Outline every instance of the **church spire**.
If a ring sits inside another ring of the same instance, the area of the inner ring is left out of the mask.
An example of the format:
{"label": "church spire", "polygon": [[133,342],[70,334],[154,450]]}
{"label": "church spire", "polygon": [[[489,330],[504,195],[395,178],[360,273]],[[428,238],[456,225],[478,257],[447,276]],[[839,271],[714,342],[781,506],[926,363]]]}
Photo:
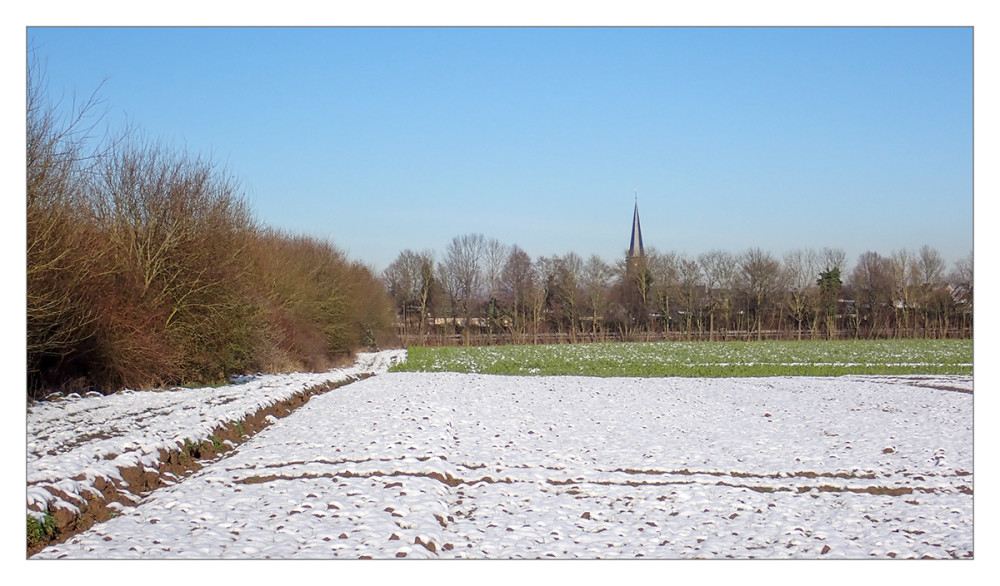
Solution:
{"label": "church spire", "polygon": [[641,257],[644,256],[644,250],[642,240],[641,228],[638,211],[637,196],[637,189],[636,191],[635,206],[630,245],[628,257],[633,257],[637,256]]}

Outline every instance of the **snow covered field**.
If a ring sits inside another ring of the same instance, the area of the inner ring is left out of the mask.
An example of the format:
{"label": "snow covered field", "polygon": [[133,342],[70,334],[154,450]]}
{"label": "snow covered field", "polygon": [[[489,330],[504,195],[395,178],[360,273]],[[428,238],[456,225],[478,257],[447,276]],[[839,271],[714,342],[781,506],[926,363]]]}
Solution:
{"label": "snow covered field", "polygon": [[[947,558],[973,555],[972,377],[960,376],[868,376],[735,379],[528,377],[443,373],[388,373],[322,394],[187,479],[157,491],[115,518],[37,554],[35,558],[636,558]],[[231,402],[176,401],[148,407],[146,393],[129,394],[132,422],[118,423],[115,437],[67,450],[68,436],[36,437],[32,431],[49,412],[29,414],[29,480],[63,481],[85,465],[90,474],[109,472],[93,459],[104,450],[138,457],[157,442],[172,441],[183,427],[200,425],[185,412],[206,409],[208,420],[231,416],[237,400],[257,401],[251,388],[264,377],[239,390],[211,389]],[[117,399],[109,397],[62,404],[91,404],[65,431],[113,419],[102,406]]]}
{"label": "snow covered field", "polygon": [[[181,389],[143,392],[127,391],[107,396],[70,397],[62,401],[36,403],[30,406],[27,416],[27,501],[32,508],[59,507],[77,511],[76,506],[53,495],[45,487],[53,487],[80,502],[87,493],[94,494],[93,481],[99,477],[121,481],[120,469],[138,466],[154,467],[161,449],[176,449],[187,440],[196,443],[207,439],[216,427],[232,422],[328,381],[345,381],[360,374],[385,372],[394,364],[405,359],[405,350],[397,350],[371,354],[362,352],[351,367],[320,373],[299,373],[250,377],[240,383],[215,388]],[[41,516],[29,508],[28,514]]]}

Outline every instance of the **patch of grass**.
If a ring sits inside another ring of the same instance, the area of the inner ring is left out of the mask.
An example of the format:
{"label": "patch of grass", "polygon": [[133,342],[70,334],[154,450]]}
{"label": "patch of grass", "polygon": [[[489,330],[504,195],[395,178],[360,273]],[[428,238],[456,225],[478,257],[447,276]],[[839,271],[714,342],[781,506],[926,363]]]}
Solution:
{"label": "patch of grass", "polygon": [[223,446],[222,442],[220,438],[214,434],[211,434],[209,437],[213,445],[216,452],[221,452]]}
{"label": "patch of grass", "polygon": [[559,375],[657,377],[673,376],[692,377],[833,376],[851,374],[911,374],[971,375],[973,371],[973,340],[885,340],[847,341],[676,342],[579,344],[573,345],[409,348],[406,362],[394,367],[392,371],[459,372],[516,375]]}
{"label": "patch of grass", "polygon": [[201,446],[191,441],[189,437],[184,439],[183,454],[190,458],[196,460],[201,458]]}
{"label": "patch of grass", "polygon": [[54,537],[56,532],[56,524],[55,519],[50,513],[46,512],[43,517],[39,519],[31,515],[27,515],[27,546],[30,547],[47,541]]}

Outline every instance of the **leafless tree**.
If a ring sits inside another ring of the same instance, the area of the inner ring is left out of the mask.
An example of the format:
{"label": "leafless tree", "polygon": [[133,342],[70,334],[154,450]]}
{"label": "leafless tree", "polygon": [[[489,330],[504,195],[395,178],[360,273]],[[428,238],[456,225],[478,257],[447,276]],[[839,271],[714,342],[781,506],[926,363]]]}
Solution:
{"label": "leafless tree", "polygon": [[869,251],[861,254],[849,278],[849,284],[854,294],[856,309],[854,314],[855,336],[860,336],[862,322],[868,322],[868,337],[875,337],[885,332],[889,310],[892,304],[892,283],[886,259],[875,252]]}
{"label": "leafless tree", "polygon": [[714,339],[715,321],[716,316],[722,316],[724,325],[727,329],[733,305],[732,293],[735,288],[735,284],[737,268],[737,260],[730,252],[719,250],[713,250],[699,255],[699,260],[705,280],[709,298],[709,331],[710,339]]}
{"label": "leafless tree", "polygon": [[[701,337],[707,327],[709,340],[736,335],[760,340],[774,335],[804,338],[810,328],[812,337],[818,337],[824,323],[828,337],[841,336],[844,324],[852,324],[855,336],[914,335],[906,323],[920,324],[912,309],[900,314],[916,285],[929,279],[937,285],[915,296],[913,307],[922,306],[926,335],[949,335],[948,326],[962,320],[963,332],[971,320],[971,287],[955,275],[971,271],[971,256],[949,275],[953,287],[942,287],[943,264],[935,250],[925,247],[919,255],[897,250],[888,258],[869,251],[848,275],[844,250],[836,248],[791,250],[779,260],[758,247],[737,255],[717,249],[692,258],[680,253],[647,248],[645,254],[627,255],[612,268],[595,254],[585,261],[575,253],[532,260],[523,250],[473,235],[453,239],[438,276],[451,301],[456,324],[472,324],[472,316],[484,317],[520,341],[533,332],[536,343],[542,332],[559,332],[573,342],[585,332],[592,339],[602,339],[606,328],[613,328],[625,339],[651,339],[654,332]],[[462,267],[475,266],[475,271],[460,271]],[[460,278],[463,274],[476,277],[471,281]]]}
{"label": "leafless tree", "polygon": [[941,321],[942,309],[945,299],[937,291],[942,284],[945,267],[945,263],[939,252],[928,245],[924,245],[918,252],[916,261],[918,278],[917,284],[920,290],[920,301],[923,311],[924,326],[933,336],[933,330]]}
{"label": "leafless tree", "polygon": [[533,284],[529,291],[530,309],[530,317],[532,325],[533,341],[537,343],[542,324],[545,318],[546,305],[550,295],[548,283],[556,269],[556,259],[542,256],[536,259],[532,266],[533,270],[533,276],[531,280]]}
{"label": "leafless tree", "polygon": [[967,256],[957,261],[953,270],[950,276],[950,280],[955,284],[956,290],[955,294],[957,303],[961,308],[961,319],[963,331],[966,331],[969,326],[968,322],[971,317],[973,308],[974,265],[973,252],[971,250]]}
{"label": "leafless tree", "polygon": [[502,331],[505,322],[503,314],[503,309],[498,298],[501,285],[502,271],[508,256],[510,248],[496,238],[485,240],[483,254],[483,273],[485,293],[484,292],[485,305],[484,310],[489,336],[492,341],[497,331]]}
{"label": "leafless tree", "polygon": [[523,336],[526,332],[526,325],[530,318],[531,312],[531,294],[535,286],[533,266],[529,255],[522,249],[515,244],[511,249],[501,272],[501,292],[503,301],[510,309],[513,330],[517,336]]}
{"label": "leafless tree", "polygon": [[[915,286],[919,280],[918,267],[914,254],[906,249],[899,249],[892,252],[887,262],[887,269],[892,282],[894,311],[897,315],[897,331],[902,335],[908,335],[911,331],[910,324],[911,310],[914,306]],[[902,328],[899,327],[898,314],[902,314]]]}
{"label": "leafless tree", "polygon": [[382,273],[382,278],[387,290],[395,305],[397,313],[401,317],[404,336],[408,332],[408,310],[417,295],[416,290],[417,276],[413,267],[416,255],[412,250],[406,249],[400,253],[397,257]]}
{"label": "leafless tree", "polygon": [[446,248],[444,259],[440,266],[442,284],[451,301],[452,318],[461,317],[464,340],[467,345],[469,340],[472,313],[474,308],[474,301],[482,286],[483,280],[482,264],[485,251],[485,239],[482,234],[467,234],[454,238]]}
{"label": "leafless tree", "polygon": [[[678,298],[679,278],[678,259],[677,254],[672,251],[661,252],[652,247],[648,247],[645,259],[648,276],[644,284],[647,292],[644,298],[646,308],[652,307],[653,311],[659,315],[665,331],[669,331],[670,327],[673,307],[672,302]],[[634,279],[641,283],[644,275],[637,271]]]}
{"label": "leafless tree", "polygon": [[569,336],[571,342],[575,342],[579,323],[581,302],[580,283],[581,274],[583,270],[583,260],[575,253],[571,252],[561,257],[554,257],[552,270],[547,281],[553,316],[558,332],[562,333],[563,328]]}
{"label": "leafless tree", "polygon": [[585,308],[589,314],[588,318],[591,323],[591,334],[597,336],[603,332],[604,322],[604,317],[607,311],[609,303],[610,290],[615,273],[613,268],[596,255],[590,255],[583,268],[581,286],[583,291]]}
{"label": "leafless tree", "polygon": [[418,253],[408,249],[402,252],[383,272],[383,278],[388,292],[394,301],[397,312],[402,319],[403,335],[409,334],[409,323],[412,317],[417,317],[418,333],[422,339],[425,333],[426,320],[430,297],[434,282],[434,269],[433,252],[427,251]]}
{"label": "leafless tree", "polygon": [[971,296],[971,288],[974,282],[974,256],[973,251],[970,251],[967,256],[957,261],[951,278],[958,284],[969,287]]}
{"label": "leafless tree", "polygon": [[422,255],[420,269],[420,316],[419,332],[422,344],[427,331],[427,319],[433,300],[434,291],[438,289],[438,284],[435,278],[435,263],[432,252],[426,250]]}
{"label": "leafless tree", "polygon": [[945,263],[939,252],[928,245],[923,245],[919,251],[917,261],[921,285],[933,286],[939,284],[942,280],[945,267]]}
{"label": "leafless tree", "polygon": [[502,272],[505,264],[508,259],[511,248],[497,239],[493,238],[485,240],[483,254],[483,268],[487,299],[494,299],[499,293],[502,277]]}
{"label": "leafless tree", "polygon": [[786,298],[786,304],[790,315],[796,323],[798,339],[802,339],[803,325],[810,317],[809,313],[816,305],[815,299],[818,295],[817,278],[819,274],[818,263],[818,254],[811,248],[791,250],[783,257],[783,270],[785,274],[788,287]]}
{"label": "leafless tree", "polygon": [[[629,337],[644,329],[648,333],[651,325],[650,320],[650,308],[654,298],[653,287],[656,282],[650,267],[650,261],[654,256],[647,254],[625,259],[620,272],[622,276],[622,296],[625,313],[625,319],[622,325],[626,328],[623,334]],[[651,249],[650,254],[656,254]]]}
{"label": "leafless tree", "polygon": [[825,247],[819,254],[819,264],[823,270],[828,271],[836,269],[842,274],[846,273],[846,252],[842,249]]}
{"label": "leafless tree", "polygon": [[757,248],[752,248],[744,252],[739,261],[739,275],[741,287],[748,297],[751,303],[749,309],[755,320],[755,326],[758,340],[762,339],[763,331],[763,320],[768,304],[781,284],[780,264],[770,253]]}
{"label": "leafless tree", "polygon": [[693,323],[696,319],[700,330],[701,326],[700,316],[702,307],[700,286],[701,288],[703,283],[703,277],[701,267],[698,262],[684,255],[677,255],[676,262],[678,279],[677,296],[684,313],[683,328],[689,340],[691,336]]}

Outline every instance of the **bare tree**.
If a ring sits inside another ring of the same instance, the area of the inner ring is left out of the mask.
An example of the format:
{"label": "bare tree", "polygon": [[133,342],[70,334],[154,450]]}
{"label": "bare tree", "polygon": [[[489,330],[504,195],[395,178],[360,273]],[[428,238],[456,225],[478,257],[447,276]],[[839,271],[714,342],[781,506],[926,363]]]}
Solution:
{"label": "bare tree", "polygon": [[974,254],[971,250],[967,256],[957,261],[954,268],[951,279],[957,283],[970,288],[970,304],[971,302],[971,291],[974,281]]}
{"label": "bare tree", "polygon": [[620,271],[621,277],[622,301],[625,313],[625,317],[622,325],[627,330],[622,334],[629,336],[644,328],[648,333],[651,325],[650,320],[650,307],[653,301],[653,287],[656,281],[650,268],[651,255],[655,255],[655,251],[649,250],[650,254],[636,256],[625,259]]}
{"label": "bare tree", "polygon": [[770,253],[757,248],[750,248],[740,257],[739,266],[739,275],[741,286],[750,301],[749,312],[754,318],[758,341],[763,338],[763,319],[769,303],[781,284],[780,264]]}
{"label": "bare tree", "polygon": [[849,284],[854,294],[856,309],[854,314],[855,336],[859,337],[862,323],[867,321],[869,337],[874,337],[885,331],[887,318],[892,302],[892,283],[886,259],[875,252],[869,251],[860,255],[856,265],[850,274]]}
{"label": "bare tree", "polygon": [[[736,335],[760,340],[770,336],[819,337],[825,324],[827,337],[840,336],[846,324],[853,325],[854,336],[914,335],[922,315],[928,335],[948,335],[948,327],[961,321],[963,332],[971,321],[971,255],[948,274],[950,285],[942,285],[943,263],[935,250],[925,246],[918,254],[896,250],[889,258],[870,251],[861,256],[851,272],[847,273],[845,251],[837,248],[791,250],[779,260],[761,248],[752,248],[739,255],[717,249],[692,258],[682,254],[646,249],[645,254],[627,255],[612,267],[595,255],[585,260],[574,253],[533,260],[517,246],[508,247],[497,241],[474,234],[454,238],[438,268],[437,279],[451,304],[450,316],[468,344],[475,317],[485,315],[491,331],[509,332],[514,339],[539,341],[543,332],[559,332],[575,342],[582,333],[601,340],[608,328],[614,328],[626,339],[650,339],[662,326],[664,335],[702,336],[707,326],[709,340]],[[385,281],[394,296],[407,280],[393,268],[385,273]],[[412,301],[405,309],[407,315],[414,313]],[[920,315],[911,308],[924,307]],[[956,275],[970,273],[967,280]],[[935,283],[921,288],[917,283]]]}
{"label": "bare tree", "polygon": [[421,256],[420,273],[420,313],[419,334],[423,343],[427,328],[427,318],[432,305],[434,292],[437,288],[438,284],[435,278],[435,262],[433,258],[433,253],[429,251],[425,251]]}
{"label": "bare tree", "polygon": [[451,302],[453,319],[460,316],[464,341],[468,345],[474,304],[483,282],[482,264],[485,251],[485,239],[482,234],[467,234],[454,238],[446,248],[444,260],[440,265],[442,276],[442,283]]}
{"label": "bare tree", "polygon": [[819,254],[819,264],[827,271],[836,269],[843,275],[846,271],[846,254],[844,250],[837,248],[832,248],[826,247]]}
{"label": "bare tree", "polygon": [[930,335],[934,335],[933,331],[941,322],[941,308],[945,303],[940,294],[936,294],[937,289],[942,285],[945,267],[945,263],[939,252],[928,245],[923,245],[919,251],[916,260],[921,305],[923,310],[924,326]]}
{"label": "bare tree", "polygon": [[588,318],[591,323],[591,332],[594,337],[603,332],[604,322],[604,317],[608,309],[610,290],[615,273],[613,268],[596,255],[590,255],[583,268],[581,284],[584,297],[584,305],[589,314]]}
{"label": "bare tree", "polygon": [[510,308],[513,332],[522,337],[526,332],[526,324],[531,313],[531,293],[535,285],[532,263],[528,254],[515,244],[511,249],[501,273],[501,290],[503,301]]}
{"label": "bare tree", "polygon": [[483,267],[486,290],[486,299],[493,299],[498,295],[500,288],[503,268],[509,257],[511,248],[497,239],[492,238],[485,241],[483,252]]}
{"label": "bare tree", "polygon": [[701,327],[701,321],[700,317],[702,308],[700,288],[703,282],[701,267],[696,261],[682,254],[677,256],[676,263],[678,278],[677,296],[683,311],[683,319],[684,330],[689,340],[691,336],[693,323],[696,317],[700,331]]}
{"label": "bare tree", "polygon": [[818,294],[816,279],[819,272],[817,267],[818,261],[818,254],[812,249],[796,249],[787,253],[783,260],[783,270],[785,274],[788,287],[786,298],[786,304],[790,315],[796,323],[798,339],[802,339],[803,325],[810,317],[810,312],[815,306],[815,299]]}
{"label": "bare tree", "polygon": [[945,267],[945,263],[939,252],[928,245],[923,245],[919,251],[917,262],[921,285],[933,286],[940,283],[942,279]]}
{"label": "bare tree", "polygon": [[575,342],[579,323],[581,299],[580,286],[580,280],[583,267],[583,259],[573,251],[561,257],[555,257],[553,269],[547,281],[553,314],[553,318],[560,333],[565,328],[571,342]]}
{"label": "bare tree", "polygon": [[383,280],[390,296],[395,302],[397,314],[401,317],[404,336],[409,334],[410,321],[415,317],[417,318],[418,333],[422,338],[425,332],[425,327],[431,292],[434,281],[433,254],[429,251],[418,253],[408,249],[403,251],[383,272]]}
{"label": "bare tree", "polygon": [[491,341],[495,333],[502,330],[504,322],[502,307],[498,299],[501,283],[502,271],[509,254],[509,247],[495,238],[490,238],[484,243],[483,258],[483,267],[486,305],[485,310],[485,317]]}
{"label": "bare tree", "polygon": [[645,285],[648,292],[646,296],[646,307],[651,307],[654,312],[659,315],[664,328],[665,333],[669,331],[672,319],[672,302],[678,298],[679,278],[678,258],[676,253],[670,251],[662,253],[651,247],[647,249],[646,266],[648,276],[638,272],[634,278],[640,282],[642,277],[646,278]]}
{"label": "bare tree", "polygon": [[396,311],[401,321],[402,332],[405,337],[408,333],[409,321],[409,311],[413,301],[417,297],[416,288],[417,277],[413,267],[415,255],[413,251],[406,249],[400,253],[397,257],[382,273],[382,279],[390,296],[394,302]]}
{"label": "bare tree", "polygon": [[536,259],[532,266],[533,270],[532,286],[530,288],[528,296],[530,301],[530,316],[532,324],[533,342],[538,343],[541,326],[545,318],[545,312],[550,293],[548,283],[555,271],[556,259],[542,256]]}
{"label": "bare tree", "polygon": [[709,314],[709,331],[710,339],[714,339],[715,319],[717,315],[723,317],[723,323],[727,330],[733,305],[732,300],[732,293],[735,287],[737,260],[731,253],[720,250],[712,250],[699,256],[709,298],[708,306]]}
{"label": "bare tree", "polygon": [[971,250],[967,256],[957,261],[953,270],[950,276],[950,280],[955,284],[955,293],[956,303],[961,309],[961,318],[963,333],[968,330],[973,308],[974,265],[973,252]]}
{"label": "bare tree", "polygon": [[[897,332],[901,331],[903,335],[910,335],[910,312],[914,305],[914,286],[919,279],[916,258],[909,250],[900,249],[892,252],[887,262],[887,268],[892,284],[894,297],[893,301],[894,311],[897,316]],[[899,314],[902,314],[902,328],[899,327]]]}

